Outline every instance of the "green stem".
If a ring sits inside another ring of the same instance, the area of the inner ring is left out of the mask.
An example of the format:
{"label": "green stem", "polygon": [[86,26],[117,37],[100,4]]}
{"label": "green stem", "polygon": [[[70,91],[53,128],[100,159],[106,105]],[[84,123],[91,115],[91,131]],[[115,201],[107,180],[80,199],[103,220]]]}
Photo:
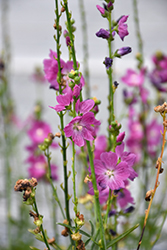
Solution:
{"label": "green stem", "polygon": [[[108,125],[108,151],[110,151],[112,147],[112,137],[111,132],[109,128],[109,125],[110,127],[112,120],[113,122],[115,118],[114,111],[114,97],[113,84],[112,73],[112,69],[110,66],[108,71],[109,83],[109,92],[108,99],[109,103],[108,108],[109,112]],[[111,59],[112,57],[112,51],[111,42],[109,38],[108,42],[109,56]],[[111,13],[109,13],[108,22],[109,20],[109,26],[110,34],[112,34],[112,26],[111,17]]]}
{"label": "green stem", "polygon": [[73,153],[72,160],[72,166],[73,180],[73,187],[74,201],[74,209],[75,215],[77,214],[77,210],[78,200],[76,194],[76,182],[75,178],[76,174],[75,169],[75,145],[73,141],[72,142],[72,153],[73,151],[72,155]]}
{"label": "green stem", "polygon": [[63,209],[61,205],[61,203],[58,197],[56,188],[54,187],[51,173],[51,169],[50,158],[49,148],[48,148],[46,153],[45,154],[47,158],[48,164],[48,168],[49,174],[48,179],[51,185],[54,197],[55,197],[55,199],[57,202],[61,211],[63,217],[65,220],[65,215]]}
{"label": "green stem", "polygon": [[111,205],[111,189],[109,189],[109,194],[107,202],[107,208],[105,220],[105,224],[106,226],[107,222],[109,212]]}
{"label": "green stem", "polygon": [[88,141],[86,141],[87,145],[88,152],[90,165],[91,170],[92,182],[94,191],[95,203],[97,214],[97,215],[99,222],[100,234],[102,249],[104,250],[106,249],[106,245],[104,229],[103,222],[101,214],[101,211],[99,199],[99,191],[97,187],[95,171],[94,166],[93,159],[93,155],[91,149],[90,142]]}
{"label": "green stem", "polygon": [[134,16],[135,27],[137,39],[138,41],[138,48],[140,55],[140,60],[138,66],[139,69],[141,69],[144,62],[143,53],[143,43],[140,30],[139,21],[139,17],[137,5],[137,0],[133,0],[133,4]]}
{"label": "green stem", "polygon": [[84,57],[83,61],[84,73],[85,82],[86,94],[86,99],[90,97],[90,91],[89,76],[89,72],[88,61],[89,57],[88,48],[88,41],[87,28],[86,17],[85,13],[84,2],[83,0],[79,0],[79,7],[81,19],[82,27],[82,31],[83,39],[82,37],[83,43],[83,47]]}
{"label": "green stem", "polygon": [[[63,114],[61,110],[60,115],[60,124],[62,135],[62,142],[63,160],[64,178],[64,184],[65,204],[66,216],[70,226],[71,224],[69,208],[69,202],[68,187],[68,183],[67,166],[67,162],[66,149],[67,149],[66,145],[66,141],[63,130],[64,129],[64,125]],[[58,4],[58,0],[55,0],[56,9],[55,14],[56,12],[56,17],[57,33],[57,37],[55,38],[56,42],[57,57],[58,67],[58,75],[57,80],[59,84],[59,90],[60,94],[62,93],[61,84],[60,86],[61,80],[61,73],[60,56],[60,37],[59,24],[59,20],[60,16],[59,15]]]}
{"label": "green stem", "polygon": [[72,55],[73,60],[74,70],[77,70],[77,64],[75,51],[74,42],[72,31],[72,27],[70,19],[70,14],[68,8],[68,1],[66,0],[64,0],[64,6],[66,13],[68,28],[68,29],[70,40]]}
{"label": "green stem", "polygon": [[[50,250],[49,244],[46,237],[43,227],[43,226],[41,223],[40,229],[42,233],[45,244],[47,246],[48,250]],[[36,202],[35,197],[34,198],[34,209],[37,214],[38,216],[39,214]]]}

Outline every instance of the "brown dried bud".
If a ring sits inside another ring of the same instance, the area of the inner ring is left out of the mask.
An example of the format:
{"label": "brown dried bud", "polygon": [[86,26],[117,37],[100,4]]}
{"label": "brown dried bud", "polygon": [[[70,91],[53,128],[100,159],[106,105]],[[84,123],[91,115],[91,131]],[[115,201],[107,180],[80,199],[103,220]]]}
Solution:
{"label": "brown dried bud", "polygon": [[163,122],[163,127],[164,125],[166,130],[167,128],[167,119]]}
{"label": "brown dried bud", "polygon": [[147,192],[145,198],[146,201],[150,201],[153,191],[154,190],[150,190],[148,191]]}
{"label": "brown dried bud", "polygon": [[81,250],[85,250],[85,243],[81,240],[79,240],[78,243],[77,247],[76,248],[76,249]]}
{"label": "brown dried bud", "polygon": [[78,218],[82,221],[84,221],[84,215],[82,214],[80,214]]}
{"label": "brown dried bud", "polygon": [[39,220],[39,215],[30,210],[29,215],[34,218],[34,221]]}
{"label": "brown dried bud", "polygon": [[49,133],[47,137],[51,142],[54,138],[54,135],[51,133]]}
{"label": "brown dried bud", "polygon": [[36,234],[40,233],[41,229],[40,231],[40,227],[37,227],[37,228],[33,230],[35,234]]}
{"label": "brown dried bud", "polygon": [[59,132],[58,131],[55,135],[55,137],[61,138],[59,137],[61,137],[61,133]]}
{"label": "brown dried bud", "polygon": [[65,8],[63,6],[61,9],[62,14],[64,11],[65,13]]}
{"label": "brown dried bud", "polygon": [[55,242],[55,238],[54,237],[50,239],[48,239],[48,243],[51,244]]}
{"label": "brown dried bud", "polygon": [[69,236],[68,235],[68,233],[66,229],[63,229],[61,233],[61,235],[63,235],[65,237]]}

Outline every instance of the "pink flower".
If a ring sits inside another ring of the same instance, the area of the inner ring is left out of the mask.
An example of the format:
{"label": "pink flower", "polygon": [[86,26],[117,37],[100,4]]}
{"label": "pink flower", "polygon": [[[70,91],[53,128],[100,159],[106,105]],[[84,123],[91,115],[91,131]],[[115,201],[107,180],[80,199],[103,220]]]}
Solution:
{"label": "pink flower", "polygon": [[94,159],[100,159],[100,157],[101,153],[106,151],[107,147],[107,140],[106,136],[102,135],[98,136],[97,136],[95,140],[95,146],[94,155]]}
{"label": "pink flower", "polygon": [[139,74],[137,74],[134,70],[130,69],[128,69],[126,75],[120,79],[122,80],[122,81],[129,86],[134,86],[138,87],[142,85],[144,82],[144,72],[145,74],[144,70],[141,70]]}
{"label": "pink flower", "polygon": [[[38,179],[46,179],[46,175],[48,170],[48,166],[44,156],[43,155],[35,156],[32,155],[31,158],[30,156],[27,162],[31,165],[30,166],[28,169],[29,174],[30,178],[33,177]],[[58,180],[57,171],[57,166],[53,164],[51,164],[51,173],[52,179],[57,180]]]}
{"label": "pink flower", "polygon": [[84,114],[88,112],[94,107],[95,103],[93,99],[83,100],[85,101],[80,102],[79,98],[76,103],[76,104],[75,108],[77,113]]}
{"label": "pink flower", "polygon": [[95,128],[91,125],[100,125],[100,121],[96,120],[93,113],[92,112],[88,112],[88,113],[83,114],[83,116],[78,116],[72,119],[72,120],[64,129],[64,130],[66,137],[71,137],[75,144],[81,147],[85,145],[85,140],[91,141],[94,140],[95,134]]}
{"label": "pink flower", "polygon": [[118,164],[117,165],[118,159],[118,157],[116,153],[110,152],[105,152],[101,154],[100,159],[101,160],[96,159],[94,160],[94,164],[97,181],[98,184],[103,188],[108,186],[111,190],[115,190],[126,187],[125,186],[125,181],[129,176],[130,174],[129,169],[127,163],[123,161]]}
{"label": "pink flower", "polygon": [[27,132],[32,142],[36,144],[39,144],[43,142],[46,137],[47,139],[48,134],[51,132],[51,128],[50,127],[47,123],[42,121],[34,120],[32,125],[30,129],[27,131],[29,132]]}
{"label": "pink flower", "polygon": [[120,190],[118,194],[117,201],[119,205],[121,208],[121,209],[124,208],[130,203],[134,205],[135,203],[134,204],[134,199],[133,199],[129,190],[125,188],[124,188]]}
{"label": "pink flower", "polygon": [[[56,59],[57,57],[57,53],[51,50],[49,55],[50,59],[46,59],[43,61],[44,67],[45,77],[51,85],[50,88],[52,88],[58,90],[59,90],[59,85],[57,81],[58,67],[58,63]],[[61,72],[63,76],[63,78],[66,83],[67,86],[69,82],[68,72],[69,73],[73,68],[73,61],[69,61],[65,62],[61,59],[60,60],[60,64],[62,69]],[[85,83],[83,76],[81,76],[80,83],[83,87]]]}
{"label": "pink flower", "polygon": [[63,95],[58,95],[56,98],[56,99],[59,104],[58,103],[55,107],[51,107],[50,105],[50,107],[58,112],[65,110],[66,108],[67,107],[71,104],[72,100],[72,91],[71,89]]}
{"label": "pink flower", "polygon": [[124,143],[123,141],[121,145],[117,146],[115,151],[119,159],[120,157],[120,160],[126,162],[127,164],[127,166],[129,170],[129,179],[131,180],[135,180],[133,179],[139,175],[134,171],[134,169],[132,168],[135,163],[136,159],[136,155],[130,152],[128,152],[124,151]]}
{"label": "pink flower", "polygon": [[105,9],[98,5],[96,5],[97,8],[102,15],[106,14],[105,13]]}
{"label": "pink flower", "polygon": [[127,29],[128,27],[126,23],[125,25],[126,20],[127,22],[128,16],[123,15],[122,18],[121,16],[117,22],[118,22],[118,34],[123,41],[125,39],[123,38],[129,34],[129,33]]}
{"label": "pink flower", "polygon": [[153,119],[146,127],[147,144],[148,151],[151,156],[154,157],[156,156],[157,148],[157,147],[159,144],[161,140],[161,135],[160,130],[161,132],[163,128],[162,125],[158,124],[158,123],[156,119]]}

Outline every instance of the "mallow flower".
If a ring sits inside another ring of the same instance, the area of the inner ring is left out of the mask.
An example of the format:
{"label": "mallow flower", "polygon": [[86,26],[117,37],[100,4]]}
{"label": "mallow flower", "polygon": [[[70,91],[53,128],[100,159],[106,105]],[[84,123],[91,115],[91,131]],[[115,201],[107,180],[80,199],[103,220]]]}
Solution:
{"label": "mallow flower", "polygon": [[129,34],[129,33],[127,29],[128,28],[127,24],[124,23],[126,22],[128,18],[128,14],[127,16],[123,15],[124,16],[121,16],[117,22],[118,24],[118,34],[123,41],[125,39],[123,38]]}
{"label": "mallow flower", "polygon": [[127,162],[123,161],[117,164],[118,160],[118,157],[116,153],[109,151],[111,152],[103,152],[100,156],[100,160],[96,159],[94,160],[94,164],[96,176],[97,183],[102,187],[107,187],[107,186],[112,190],[117,190],[125,187],[125,179],[126,181],[130,174],[130,173]]}
{"label": "mallow flower", "polygon": [[100,125],[100,121],[96,120],[94,116],[94,113],[90,112],[86,112],[88,113],[83,114],[83,116],[78,116],[72,119],[72,121],[68,124],[66,126],[64,129],[64,130],[66,137],[72,137],[73,142],[80,147],[84,146],[85,144],[85,140],[91,141],[94,140],[95,135],[96,135],[95,131],[95,127],[91,126],[94,125],[96,126]]}

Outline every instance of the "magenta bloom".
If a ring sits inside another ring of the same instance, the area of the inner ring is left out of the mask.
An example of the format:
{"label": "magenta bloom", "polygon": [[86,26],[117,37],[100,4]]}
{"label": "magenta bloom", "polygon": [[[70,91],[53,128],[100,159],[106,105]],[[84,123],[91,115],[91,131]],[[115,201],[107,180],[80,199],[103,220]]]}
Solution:
{"label": "magenta bloom", "polygon": [[132,168],[135,163],[136,159],[136,155],[130,152],[128,152],[124,151],[124,144],[122,141],[122,144],[116,147],[116,150],[115,150],[118,157],[119,158],[121,159],[119,160],[126,162],[127,164],[127,166],[129,170],[129,179],[131,180],[135,180],[133,179],[139,175],[134,171],[134,169]]}
{"label": "magenta bloom", "polygon": [[161,135],[160,130],[161,132],[163,128],[162,125],[158,124],[156,119],[153,119],[146,127],[147,144],[148,151],[151,156],[154,157],[156,156],[157,148],[157,147],[160,143],[161,139]]}
{"label": "magenta bloom", "polygon": [[95,146],[94,155],[94,159],[100,159],[100,157],[101,153],[106,151],[107,147],[107,139],[105,135],[99,135],[101,136],[97,136],[95,140]]}
{"label": "magenta bloom", "polygon": [[126,20],[127,22],[128,16],[123,15],[123,16],[119,18],[118,23],[118,34],[123,41],[125,39],[123,38],[129,34],[129,33],[127,29],[128,27],[126,23],[125,25]]}
{"label": "magenta bloom", "polygon": [[56,98],[56,99],[59,104],[58,103],[55,107],[51,107],[50,105],[50,107],[58,112],[65,110],[66,108],[67,107],[71,104],[72,100],[72,90],[70,89],[71,90],[67,92],[63,95],[58,95]]}
{"label": "magenta bloom", "polygon": [[98,5],[96,5],[97,8],[102,15],[106,14],[105,13],[105,9]]}
{"label": "magenta bloom", "polygon": [[93,99],[83,100],[85,101],[80,102],[79,98],[78,101],[77,100],[75,108],[77,113],[84,114],[88,112],[94,107],[95,103]]}
{"label": "magenta bloom", "polygon": [[95,128],[91,125],[100,125],[100,121],[96,120],[93,113],[92,112],[88,112],[88,113],[83,114],[83,116],[78,116],[72,119],[72,120],[64,129],[64,130],[66,137],[71,137],[75,144],[81,147],[85,145],[85,140],[91,141],[94,140],[95,134]]}
{"label": "magenta bloom", "polygon": [[118,194],[117,201],[119,205],[121,208],[122,209],[124,208],[130,203],[134,205],[135,203],[134,204],[134,199],[133,199],[129,190],[125,188],[124,188],[120,190]]}
{"label": "magenta bloom", "polygon": [[[48,168],[45,158],[43,155],[38,155],[40,156],[33,156],[29,157],[28,161],[26,161],[30,164],[30,168],[29,166],[28,170],[30,178],[33,177],[38,179],[45,179],[46,177],[47,172]],[[51,171],[52,179],[57,180],[58,180],[57,169],[59,167],[55,166],[57,165],[51,164]]]}
{"label": "magenta bloom", "polygon": [[27,132],[32,142],[36,144],[39,144],[43,142],[46,137],[47,139],[48,134],[51,132],[51,128],[50,127],[47,123],[42,121],[34,120],[32,125],[30,129],[27,131],[29,132]]}
{"label": "magenta bloom", "polygon": [[[51,50],[50,49],[49,59],[45,59],[43,62],[44,66],[45,77],[51,85],[50,88],[52,88],[58,90],[59,90],[59,85],[57,81],[58,68],[58,64],[56,58],[57,60],[57,53]],[[63,78],[66,83],[67,86],[69,82],[68,72],[69,73],[73,68],[73,61],[69,61],[65,62],[61,59],[60,61],[61,67],[62,68],[61,72],[63,76]],[[84,80],[83,76],[81,76],[80,84],[81,83],[83,87],[85,83]]]}
{"label": "magenta bloom", "polygon": [[105,152],[101,154],[100,159],[101,160],[95,159],[94,162],[95,172],[97,177],[97,181],[101,187],[107,187],[107,186],[112,190],[117,190],[125,187],[125,181],[129,176],[130,174],[129,169],[127,163],[123,161],[118,164],[117,165],[118,159],[118,157],[116,153],[110,152]]}
{"label": "magenta bloom", "polygon": [[134,70],[130,69],[128,69],[126,75],[120,79],[127,85],[130,86],[134,86],[138,87],[142,85],[144,82],[144,72],[145,74],[144,70],[141,70],[139,74],[137,74]]}

